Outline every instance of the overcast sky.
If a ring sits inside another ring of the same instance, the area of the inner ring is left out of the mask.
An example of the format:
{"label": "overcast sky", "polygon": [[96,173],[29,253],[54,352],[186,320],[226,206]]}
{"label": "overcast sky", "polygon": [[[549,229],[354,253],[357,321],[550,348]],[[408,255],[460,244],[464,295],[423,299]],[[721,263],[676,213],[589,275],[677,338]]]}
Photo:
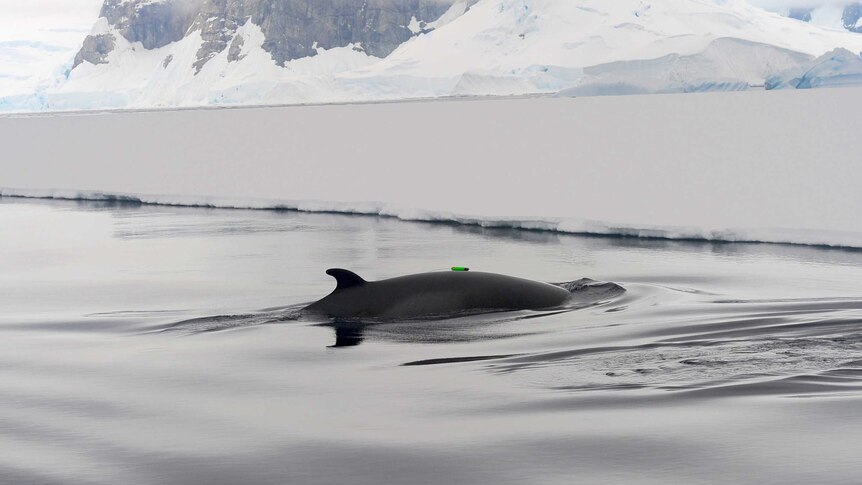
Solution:
{"label": "overcast sky", "polygon": [[103,0],[0,0],[0,40],[6,40],[26,38],[32,39],[37,32],[57,29],[89,30],[98,15]]}

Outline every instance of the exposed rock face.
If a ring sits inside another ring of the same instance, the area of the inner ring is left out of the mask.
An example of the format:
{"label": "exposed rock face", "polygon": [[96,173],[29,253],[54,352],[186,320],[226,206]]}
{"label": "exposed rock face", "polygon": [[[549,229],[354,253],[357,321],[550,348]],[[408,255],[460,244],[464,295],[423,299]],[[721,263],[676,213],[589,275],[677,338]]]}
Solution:
{"label": "exposed rock face", "polygon": [[314,44],[327,49],[352,43],[360,43],[368,54],[379,57],[385,57],[414,34],[408,27],[413,17],[421,23],[433,21],[443,14],[452,2],[443,2],[435,0],[284,0],[277,2],[257,0],[258,10],[252,14],[252,21],[261,26],[267,38],[264,48],[273,54],[274,59],[280,64],[292,59],[315,54]]}
{"label": "exposed rock face", "polygon": [[862,33],[862,22],[859,20],[862,19],[862,3],[855,3],[845,7],[842,18],[843,19],[844,27],[848,30],[859,33]]}
{"label": "exposed rock face", "polygon": [[[101,13],[111,26],[131,42],[141,42],[146,49],[158,48],[179,40],[192,32],[199,31],[203,41],[194,66],[198,73],[210,59],[230,46],[229,56],[234,60],[238,60],[243,41],[236,39],[236,30],[249,20],[260,27],[265,36],[263,47],[280,66],[293,59],[316,55],[316,48],[331,48],[357,44],[369,55],[384,57],[446,11],[456,0],[105,0]],[[83,60],[100,59],[104,62],[104,56],[93,50],[95,41],[86,42],[78,56]]]}
{"label": "exposed rock face", "polygon": [[99,34],[97,35],[91,35],[85,38],[81,49],[77,54],[74,61],[73,69],[85,61],[94,64],[101,64],[106,62],[107,55],[113,50],[116,39],[113,34]]}
{"label": "exposed rock face", "polygon": [[809,8],[791,8],[788,13],[788,17],[792,18],[806,22],[810,22],[812,18],[811,14],[813,9]]}
{"label": "exposed rock face", "polygon": [[280,66],[293,59],[317,55],[316,47],[331,48],[357,43],[370,55],[384,57],[415,34],[408,26],[414,18],[421,23],[433,21],[446,11],[454,0],[223,0],[205,0],[191,30],[200,29],[204,42],[198,54],[198,60],[195,67],[199,70],[212,57],[225,49],[234,36],[237,28],[249,20],[261,28],[266,38],[262,46]]}
{"label": "exposed rock face", "polygon": [[199,0],[186,0],[182,1],[166,0],[105,0],[99,16],[106,18],[109,24],[119,31],[121,35],[131,42],[141,42],[144,48],[149,49],[157,48],[182,39],[197,16]]}
{"label": "exposed rock face", "polygon": [[241,60],[245,55],[241,55],[243,44],[244,46],[244,39],[240,34],[234,37],[229,49],[227,58],[228,62],[235,62]]}

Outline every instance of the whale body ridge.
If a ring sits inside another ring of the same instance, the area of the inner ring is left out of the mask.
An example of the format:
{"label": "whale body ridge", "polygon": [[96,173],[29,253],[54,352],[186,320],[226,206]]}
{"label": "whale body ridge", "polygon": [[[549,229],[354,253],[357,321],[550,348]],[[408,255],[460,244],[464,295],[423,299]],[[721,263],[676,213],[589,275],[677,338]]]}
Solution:
{"label": "whale body ridge", "polygon": [[466,313],[525,310],[541,310],[561,307],[567,303],[572,295],[568,290],[552,284],[494,273],[470,271],[440,271],[415,274],[374,281],[367,281],[352,271],[332,267],[325,272],[336,279],[336,288],[332,293],[305,308],[303,312],[337,318],[380,319],[413,318],[448,316]]}

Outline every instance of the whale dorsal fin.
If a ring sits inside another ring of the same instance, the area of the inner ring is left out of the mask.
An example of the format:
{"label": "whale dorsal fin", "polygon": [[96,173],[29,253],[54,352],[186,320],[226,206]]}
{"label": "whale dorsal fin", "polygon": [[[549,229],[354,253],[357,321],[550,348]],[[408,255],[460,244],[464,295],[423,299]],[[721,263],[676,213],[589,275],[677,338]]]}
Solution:
{"label": "whale dorsal fin", "polygon": [[337,282],[336,290],[340,290],[357,286],[360,286],[366,283],[364,279],[351,271],[345,269],[335,268],[331,268],[326,271],[326,274],[334,277]]}

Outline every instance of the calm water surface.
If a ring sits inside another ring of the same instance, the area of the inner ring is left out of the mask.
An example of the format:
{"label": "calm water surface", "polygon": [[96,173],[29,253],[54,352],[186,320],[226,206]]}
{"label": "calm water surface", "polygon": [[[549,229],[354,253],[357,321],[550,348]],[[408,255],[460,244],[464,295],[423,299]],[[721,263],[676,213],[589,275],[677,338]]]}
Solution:
{"label": "calm water surface", "polygon": [[[406,222],[370,217],[4,199],[0,206],[0,483],[99,483],[356,483],[667,483],[859,483],[862,464],[862,252],[781,245],[700,243],[587,237]],[[554,282],[588,278],[619,283],[627,290],[581,310],[556,314],[524,312],[445,320],[340,327],[329,322],[294,319],[296,309],[327,294],[335,285],[324,269],[344,266],[371,280],[455,265]]]}

